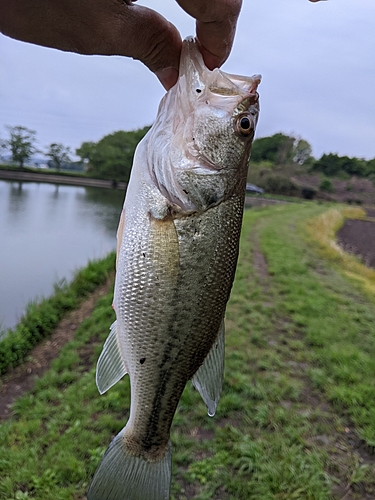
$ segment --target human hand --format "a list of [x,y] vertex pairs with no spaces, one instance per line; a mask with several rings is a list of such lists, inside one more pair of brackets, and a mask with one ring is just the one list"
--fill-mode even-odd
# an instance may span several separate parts
[[[177,28],[155,11],[126,0],[40,0],[33,2],[26,0],[0,0],[0,31],[13,38],[39,45],[82,54],[117,55],[127,56],[142,61],[150,70],[154,72],[167,90],[177,82],[182,40]],[[232,47],[237,21],[240,12],[242,0],[176,0],[183,10],[196,19],[196,37],[205,62],[208,68],[213,69],[222,65],[228,57]],[[315,2],[321,0],[309,0]]]
[[[128,56],[141,61],[156,74],[166,89],[171,88],[177,81],[182,40],[178,30],[162,16],[153,10],[133,3],[129,0],[40,0],[33,2],[26,0],[0,0],[0,31],[13,38],[40,45],[81,54],[117,55]],[[206,64],[211,69],[220,66],[229,55],[233,42],[237,19],[241,8],[241,0],[177,0],[180,6],[189,14],[196,19],[197,39]]]

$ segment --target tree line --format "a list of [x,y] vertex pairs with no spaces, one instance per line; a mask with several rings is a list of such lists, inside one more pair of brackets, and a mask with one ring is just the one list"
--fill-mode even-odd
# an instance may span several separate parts
[[[320,172],[327,176],[336,176],[343,173],[360,177],[367,177],[375,181],[375,158],[370,160],[339,155],[331,153],[322,155],[318,160],[312,156],[312,147],[307,141],[301,138],[281,133],[277,133],[271,136],[256,139],[253,144],[251,156],[251,162],[257,164],[265,163],[270,167],[294,165],[304,166],[307,172]],[[93,177],[128,182],[136,146],[151,127],[147,126],[140,129],[129,131],[117,131],[105,136],[97,142],[84,142],[75,151],[86,171],[87,175]],[[32,156],[41,152],[36,147],[36,132],[22,126],[6,127],[9,137],[5,140],[0,140],[0,155],[7,151],[10,155],[13,163],[22,169]],[[51,143],[43,153],[50,158],[49,166],[58,170],[71,163],[71,152],[70,148],[60,143]]]
[[[131,131],[118,131],[105,136],[97,142],[83,142],[80,147],[75,150],[75,154],[80,158],[80,164],[88,176],[97,178],[128,182],[136,146],[150,128],[150,125],[140,129]],[[50,158],[48,162],[49,167],[57,170],[70,169],[72,164],[77,164],[77,162],[72,162],[71,157],[72,152],[70,148],[60,143],[52,143],[43,151],[36,149],[36,132],[23,126],[5,126],[8,133],[8,139],[0,140],[0,157],[6,153],[10,155],[11,163],[20,168],[24,168],[35,154],[41,153]]]
[[[6,126],[9,136],[7,140],[0,140],[0,157],[6,152],[10,153],[12,162],[14,164],[23,169],[25,165],[31,157],[37,153],[43,153],[43,151],[38,150],[36,147],[36,131],[27,128],[22,126]],[[45,155],[50,158],[58,170],[60,170],[63,163],[72,161],[70,159],[71,149],[60,143],[51,143],[44,152]]]
[[375,158],[368,160],[354,157],[342,156],[331,153],[322,155],[320,159],[315,159],[312,155],[312,150],[311,146],[306,140],[296,137],[286,135],[282,133],[278,133],[271,136],[257,139],[254,141],[251,154],[251,162],[259,163],[264,162],[269,162],[274,166],[284,166],[293,164],[305,165],[308,172],[320,172],[329,177],[337,176],[343,173],[353,176],[375,178]]

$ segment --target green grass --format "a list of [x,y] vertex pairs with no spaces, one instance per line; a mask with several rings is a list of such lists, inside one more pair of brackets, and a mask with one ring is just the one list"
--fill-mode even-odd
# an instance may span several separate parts
[[[318,500],[341,499],[349,490],[352,498],[375,497],[375,459],[362,452],[357,432],[369,451],[375,444],[375,396],[374,392],[375,358],[375,304],[357,283],[341,272],[340,263],[321,257],[319,245],[305,231],[309,221],[328,208],[311,202],[246,211],[239,264],[227,314],[226,366],[224,389],[215,418],[208,417],[199,395],[189,383],[183,394],[172,427],[173,458],[172,499],[227,500]],[[74,340],[65,346],[49,372],[39,380],[34,390],[18,400],[13,407],[13,418],[0,426],[0,499],[83,499],[93,472],[112,437],[126,424],[129,408],[129,382],[127,377],[102,396],[98,395],[94,379],[94,365],[113,318],[111,306],[112,293],[100,300],[92,316],[82,323]]]

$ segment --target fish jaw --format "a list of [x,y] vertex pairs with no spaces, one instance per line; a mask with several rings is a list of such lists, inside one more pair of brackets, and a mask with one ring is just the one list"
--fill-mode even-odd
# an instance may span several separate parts
[[[190,101],[190,104],[195,102],[195,97],[203,93],[208,88],[213,92],[219,95],[225,96],[244,95],[255,93],[261,80],[261,75],[254,75],[250,77],[226,73],[218,68],[211,71],[206,66],[204,62],[197,43],[193,37],[189,37],[184,40],[182,50],[180,68],[179,72],[180,74],[178,82],[172,90],[178,88],[178,92],[186,95]],[[181,107],[184,108],[185,101]]]

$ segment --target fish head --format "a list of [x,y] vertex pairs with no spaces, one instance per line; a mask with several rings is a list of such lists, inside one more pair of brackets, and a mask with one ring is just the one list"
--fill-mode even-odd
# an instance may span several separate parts
[[183,42],[180,69],[180,75],[176,90],[180,104],[174,118],[174,130],[171,154],[176,160],[174,166],[178,183],[196,210],[204,210],[222,201],[232,195],[234,191],[242,192],[245,188],[249,156],[259,115],[259,96],[257,92],[260,76],[245,77],[226,73],[219,69],[209,70],[205,65],[197,43],[194,39],[190,38]]
[[259,75],[248,77],[226,73],[217,68],[211,71],[205,65],[197,43],[193,38],[188,38],[183,42],[178,83],[166,94],[160,105],[157,119],[153,128],[154,139],[152,143],[160,145],[158,149],[164,157],[153,161],[153,175],[162,194],[166,197],[182,211],[202,211],[232,196],[235,192],[244,193],[250,152],[259,115],[259,96],[256,90],[261,79]]
[[183,140],[188,146],[186,150],[187,157],[192,152],[194,157],[204,165],[218,170],[237,168],[243,158],[248,158],[255,131],[259,113],[259,96],[257,92],[260,76],[246,77],[228,74],[217,68],[211,71],[206,67],[196,41],[190,37],[184,41],[181,59],[180,72],[177,92],[186,99],[180,99],[182,105],[175,118],[175,138],[180,137],[183,133]]

